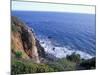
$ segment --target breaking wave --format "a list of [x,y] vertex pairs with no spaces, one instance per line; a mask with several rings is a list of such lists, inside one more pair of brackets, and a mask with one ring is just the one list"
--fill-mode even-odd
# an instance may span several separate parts
[[80,57],[84,59],[89,59],[93,57],[94,57],[94,56],[82,51],[74,49],[71,49],[70,46],[64,46],[66,47],[62,46],[61,46],[57,43],[54,44],[54,41],[51,40],[47,38],[40,38],[38,37],[39,40],[42,47],[44,48],[45,52],[53,55],[58,58],[62,58],[67,56],[65,55],[70,55],[75,52],[76,54],[80,54]]

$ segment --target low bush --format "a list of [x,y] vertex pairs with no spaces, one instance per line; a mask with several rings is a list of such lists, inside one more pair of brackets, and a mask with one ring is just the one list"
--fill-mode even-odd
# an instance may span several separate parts
[[65,70],[63,66],[61,66],[63,65],[57,62],[50,62],[46,64],[49,65],[52,69],[53,67],[54,72],[63,71]]
[[18,58],[22,58],[22,52],[20,51],[16,51],[15,53],[15,57]]
[[75,70],[76,66],[76,63],[73,62],[66,59],[67,58],[63,58],[57,61],[57,62],[63,66],[65,72],[66,71]]
[[96,58],[95,57],[87,60],[83,60],[80,64],[79,66],[84,68],[85,69],[95,69],[96,67]]
[[75,53],[76,52],[72,53],[72,55],[67,55],[66,58],[71,61],[78,63],[81,61],[80,55]]
[[28,62],[24,62],[20,60],[14,60],[13,62],[12,60],[11,69],[11,73],[12,75],[21,74],[33,73],[37,73],[48,72],[53,72],[55,70],[49,66],[45,64],[41,64],[31,63],[33,62],[29,63],[30,62],[26,63]]
[[49,62],[48,65],[54,69],[54,71],[66,71],[75,70],[76,66],[76,63],[73,62],[66,59],[67,58],[63,58],[61,59],[56,60],[58,61],[53,62]]

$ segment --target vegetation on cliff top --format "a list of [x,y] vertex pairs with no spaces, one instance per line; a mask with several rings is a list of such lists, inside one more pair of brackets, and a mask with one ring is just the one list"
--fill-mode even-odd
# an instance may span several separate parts
[[[67,59],[67,57],[65,58],[59,59],[55,61],[49,61],[48,59],[48,62],[42,63],[36,63],[33,61],[22,59],[12,59],[12,65],[11,63],[12,70],[11,68],[12,72],[11,70],[12,75],[18,74],[33,73],[37,73],[50,72],[54,72],[67,71],[82,70],[95,69],[96,66],[95,61],[95,57],[91,59],[85,60],[84,58],[84,60],[80,58],[79,58],[77,54],[76,55],[75,53],[73,59],[70,59],[69,61],[69,55]],[[76,61],[77,60],[73,61],[74,57],[76,60],[77,56],[80,60],[79,62],[78,59],[76,63]],[[73,55],[74,54],[71,55],[70,56],[71,58]]]

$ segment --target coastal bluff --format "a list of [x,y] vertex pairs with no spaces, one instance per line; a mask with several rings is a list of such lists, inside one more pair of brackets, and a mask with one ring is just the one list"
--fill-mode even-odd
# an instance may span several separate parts
[[12,57],[15,57],[17,53],[18,56],[18,52],[21,52],[21,58],[25,59],[29,59],[30,61],[30,59],[36,62],[36,63],[40,63],[40,59],[44,57],[45,56],[45,52],[43,48],[43,46],[42,48],[38,40],[36,39],[35,34],[30,27],[29,27],[22,21],[17,17],[13,16],[11,16],[11,53]]

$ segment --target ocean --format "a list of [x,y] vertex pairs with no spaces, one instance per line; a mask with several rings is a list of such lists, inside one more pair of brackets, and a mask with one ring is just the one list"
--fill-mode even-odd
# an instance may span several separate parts
[[53,55],[58,58],[62,58],[67,56],[65,55],[69,55],[73,53],[74,52],[76,52],[76,54],[80,54],[81,56],[81,58],[87,59],[96,56],[96,31],[95,18],[95,14],[91,14],[75,13],[61,12],[57,12],[35,11],[12,11],[12,16],[16,16],[21,20],[25,22],[26,24],[27,25],[32,28],[35,33],[35,34],[37,38],[40,42],[41,46],[44,47],[45,51],[46,52]]

